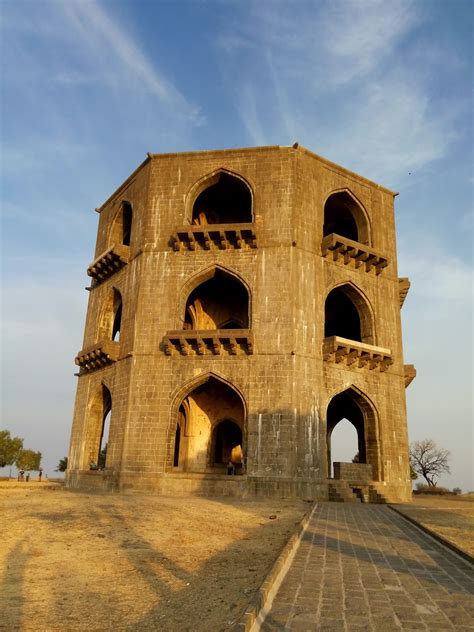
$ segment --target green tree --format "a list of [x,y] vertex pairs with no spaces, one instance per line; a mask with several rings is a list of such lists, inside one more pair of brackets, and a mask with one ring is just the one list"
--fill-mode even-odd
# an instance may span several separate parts
[[438,484],[435,479],[444,473],[450,473],[450,469],[448,463],[448,459],[450,455],[450,451],[439,448],[431,438],[413,442],[410,446],[410,461],[411,467],[417,475],[422,476],[430,487],[434,487]]
[[11,437],[10,432],[5,430],[0,432],[0,467],[4,467],[8,465],[13,465],[16,461],[23,447],[23,439],[18,437]]
[[25,450],[21,450],[15,462],[16,467],[20,470],[34,471],[38,471],[40,468],[41,460],[42,456],[41,452],[37,452],[27,449],[23,449]]
[[55,471],[64,472],[67,470],[68,462],[68,457],[66,456],[63,458],[59,460],[58,466]]

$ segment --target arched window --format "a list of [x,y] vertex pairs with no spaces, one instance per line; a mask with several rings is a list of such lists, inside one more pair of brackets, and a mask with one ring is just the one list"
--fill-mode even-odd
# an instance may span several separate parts
[[112,225],[111,238],[112,245],[123,245],[130,246],[131,238],[133,213],[131,204],[127,201],[123,201],[120,209],[116,216]]
[[375,344],[375,339],[372,314],[367,302],[363,296],[350,284],[347,284],[334,288],[328,295],[325,302],[325,329],[324,333],[325,337],[336,336],[369,344]]
[[249,296],[246,287],[235,277],[217,268],[213,276],[196,287],[190,294],[186,303],[184,323],[184,329],[201,330],[224,329],[245,329],[249,327]]
[[242,398],[231,386],[218,378],[211,375],[207,379],[190,390],[183,398],[179,406],[176,424],[172,430],[171,458],[173,466],[185,471],[196,472],[212,471],[216,468],[221,469],[231,461],[240,470],[242,465],[244,442],[245,410]]
[[192,224],[199,225],[233,223],[252,223],[252,197],[249,187],[239,178],[225,172],[220,172],[210,178],[208,187],[203,190],[197,197],[194,203],[192,211]]
[[334,233],[351,240],[370,245],[370,235],[368,219],[365,212],[361,206],[352,195],[345,191],[331,194],[326,201],[324,208],[324,218],[323,237]]

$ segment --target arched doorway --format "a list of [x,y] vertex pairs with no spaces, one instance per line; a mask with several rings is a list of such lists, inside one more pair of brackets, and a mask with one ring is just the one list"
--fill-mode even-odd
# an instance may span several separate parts
[[252,223],[252,196],[249,188],[243,180],[226,172],[220,172],[210,177],[208,186],[197,197],[194,203],[192,213],[192,224],[199,225],[234,223]]
[[249,327],[249,296],[247,288],[235,277],[218,268],[213,273],[212,277],[204,281],[191,292],[186,302],[184,322],[184,329],[195,330],[230,329],[245,329]]
[[235,465],[242,465],[242,431],[239,425],[232,420],[227,419],[219,422],[215,427],[213,433],[212,465],[227,465],[230,461]]
[[337,287],[330,291],[326,298],[325,305],[325,326],[324,333],[325,337],[337,336],[351,340],[362,342],[369,344],[375,344],[374,324],[371,310],[367,301],[357,289],[351,284],[348,283]]
[[107,447],[109,442],[110,428],[110,422],[112,410],[112,398],[109,390],[103,383],[92,400],[88,410],[86,435],[83,466],[84,469],[92,469],[105,468],[107,463]]
[[380,474],[380,449],[378,435],[376,412],[371,402],[357,390],[351,387],[333,397],[328,405],[326,419],[326,437],[328,472],[328,476],[331,477],[335,460],[332,451],[332,436],[336,426],[343,422],[347,428],[348,421],[355,430],[357,438],[351,449],[355,448],[353,458],[357,453],[357,462],[372,465],[373,480],[379,480]]
[[341,191],[330,195],[326,201],[324,208],[324,216],[323,237],[334,233],[351,240],[365,244],[370,245],[369,223],[365,212],[362,207],[348,191]]
[[238,454],[245,450],[245,407],[241,395],[231,386],[215,376],[211,375],[191,389],[182,399],[179,405],[177,418],[173,425],[170,458],[173,467],[190,472],[206,472],[221,469],[231,460],[239,461]]
[[354,425],[348,419],[342,418],[333,428],[329,439],[330,443],[331,463],[330,475],[334,477],[334,472],[333,463],[338,462],[344,462],[348,463],[353,462],[356,458],[359,463],[359,443],[357,431]]

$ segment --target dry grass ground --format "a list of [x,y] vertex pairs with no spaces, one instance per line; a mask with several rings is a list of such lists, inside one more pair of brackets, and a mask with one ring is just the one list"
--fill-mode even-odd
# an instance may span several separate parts
[[413,495],[413,504],[395,505],[395,507],[433,531],[439,534],[463,550],[474,556],[474,496],[468,494],[460,496],[449,495],[445,496]]
[[169,498],[147,495],[136,496],[72,493],[60,486],[29,481],[29,483],[0,482],[0,496],[2,523],[0,558],[4,572],[0,589],[0,629],[8,631],[63,632],[133,630],[213,632],[230,628],[260,585],[276,557],[310,506],[302,502],[213,500],[201,498]]

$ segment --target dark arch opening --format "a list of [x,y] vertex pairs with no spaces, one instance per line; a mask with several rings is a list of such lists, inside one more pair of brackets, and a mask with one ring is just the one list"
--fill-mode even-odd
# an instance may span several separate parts
[[333,463],[331,448],[331,438],[334,430],[338,423],[345,419],[353,425],[357,433],[357,441],[358,463],[366,463],[366,441],[365,437],[366,433],[364,416],[363,412],[355,400],[354,393],[350,388],[334,397],[329,404],[327,411],[327,445],[328,475],[331,476]]
[[245,329],[249,327],[249,297],[248,292],[244,285],[234,277],[220,270],[216,270],[214,276],[201,284],[192,291],[187,300],[185,310],[184,329],[202,330],[223,329]]
[[112,410],[112,399],[110,391],[106,386],[102,384],[99,391],[97,391],[91,403],[88,413],[88,424],[86,444],[85,459],[87,459],[86,467],[90,469],[102,469],[106,466],[107,452],[107,448],[109,441],[110,422]]
[[235,465],[241,465],[242,459],[242,454],[241,450],[242,444],[242,431],[238,424],[231,420],[226,419],[220,422],[216,427],[214,431],[215,438],[214,443],[213,463],[217,465],[227,465],[230,461]]
[[181,437],[181,428],[179,424],[176,425],[175,438],[174,449],[173,466],[178,468],[179,464],[180,447]]
[[114,288],[113,307],[114,313],[112,331],[112,341],[119,341],[120,337],[121,324],[122,318],[122,298],[120,292]]
[[221,173],[212,179],[212,184],[199,194],[193,206],[192,223],[198,225],[233,223],[247,223],[252,222],[252,197],[249,188],[242,180],[227,173]]
[[130,202],[123,202],[122,207],[122,244],[128,246],[130,245],[132,225],[132,208]]
[[367,244],[369,243],[369,234],[367,222],[365,215],[362,209],[352,197],[346,192],[341,192],[331,195],[327,200],[324,207],[324,218],[323,235],[326,236],[334,233],[352,240]]
[[356,341],[362,342],[361,323],[359,313],[353,302],[341,288],[336,288],[329,293],[326,299],[325,306],[325,337],[337,336]]

